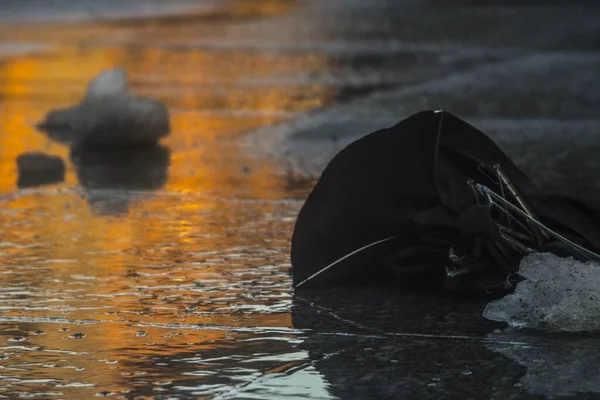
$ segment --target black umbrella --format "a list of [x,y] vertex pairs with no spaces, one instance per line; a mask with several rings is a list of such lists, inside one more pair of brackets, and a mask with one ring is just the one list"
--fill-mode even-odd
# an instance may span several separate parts
[[295,288],[334,284],[351,281],[394,280],[412,285],[468,289],[510,288],[521,258],[531,251],[547,251],[584,259],[600,259],[594,252],[600,250],[600,233],[595,212],[588,205],[561,195],[544,195],[492,140],[483,133],[450,113],[442,111],[424,111],[411,116],[392,127],[374,132],[350,144],[331,160],[299,213],[293,234],[291,255]]

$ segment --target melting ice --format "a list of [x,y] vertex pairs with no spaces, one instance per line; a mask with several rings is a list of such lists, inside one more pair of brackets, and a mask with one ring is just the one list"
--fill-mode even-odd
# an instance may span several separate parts
[[501,299],[490,302],[484,311],[484,316],[489,319],[508,323],[511,327],[539,329],[558,332],[596,331],[600,329],[600,264],[595,262],[582,262],[569,258],[562,258],[551,254],[541,253],[528,256],[522,260],[519,273],[526,279],[518,283],[514,292]]
[[154,145],[162,138],[168,135],[170,131],[169,113],[167,107],[161,102],[151,98],[139,96],[129,90],[126,71],[117,68],[102,72],[89,83],[84,99],[77,105],[49,112],[44,122],[38,124],[38,128],[54,140],[77,147],[111,146],[115,147],[126,146],[124,147]]

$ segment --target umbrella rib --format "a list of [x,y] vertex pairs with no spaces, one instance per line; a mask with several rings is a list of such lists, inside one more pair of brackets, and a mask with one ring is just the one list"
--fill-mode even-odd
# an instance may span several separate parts
[[396,238],[395,236],[382,239],[377,241],[366,245],[344,256],[325,267],[302,281],[296,285],[296,289],[307,282],[311,280],[322,273],[338,264],[344,260],[354,255],[355,254],[367,249],[378,244],[386,242]]

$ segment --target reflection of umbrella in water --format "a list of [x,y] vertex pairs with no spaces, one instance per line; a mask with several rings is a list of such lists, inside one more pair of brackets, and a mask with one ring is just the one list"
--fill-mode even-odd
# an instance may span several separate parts
[[408,290],[399,291],[392,287],[384,288],[377,286],[303,291],[302,296],[295,295],[292,311],[294,329],[306,330],[300,348],[308,352],[316,371],[324,377],[330,394],[337,399],[499,399],[516,398],[523,393],[523,388],[515,385],[526,370],[521,365],[486,348],[483,338],[500,325],[485,320],[480,314],[486,302]]
[[131,148],[79,149],[71,151],[71,159],[76,170],[80,185],[85,189],[88,201],[93,211],[103,215],[118,215],[127,212],[128,206],[131,201],[144,196],[149,192],[162,188],[168,179],[168,168],[170,161],[170,152],[168,148],[161,146],[149,146],[151,147]]
[[[595,215],[579,202],[564,196],[545,196],[489,137],[457,117],[442,111],[425,111],[414,115],[389,128],[372,133],[350,144],[332,159],[299,213],[293,235],[291,256],[296,289],[328,285],[342,281],[394,280],[426,283],[430,286],[473,291],[504,291],[512,279],[522,257],[532,251],[546,251],[588,259],[600,258],[594,251],[600,250],[600,232]],[[568,231],[571,242],[564,237]]]
[[60,183],[64,181],[65,171],[65,165],[63,161],[60,157],[37,152],[25,153],[19,155],[16,160],[18,172],[17,188],[23,188],[34,187],[43,185]]

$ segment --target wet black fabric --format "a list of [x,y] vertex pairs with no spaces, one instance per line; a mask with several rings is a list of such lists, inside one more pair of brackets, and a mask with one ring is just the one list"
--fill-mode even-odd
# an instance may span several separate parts
[[[300,211],[293,234],[291,256],[295,286],[342,258],[335,266],[304,283],[301,287],[330,286],[346,281],[395,280],[423,285],[481,289],[501,283],[506,274],[490,254],[486,253],[484,245],[497,239],[489,209],[477,207],[471,188],[465,182],[475,176],[479,182],[487,178],[478,168],[479,164],[498,165],[528,202],[542,222],[593,251],[600,250],[600,234],[596,212],[582,203],[564,196],[543,196],[529,179],[490,138],[458,117],[444,111],[424,111],[411,116],[392,127],[371,133],[350,144],[332,159]],[[482,272],[448,283],[444,271],[451,246],[469,254],[482,265],[490,264]],[[547,243],[545,249],[549,251],[565,251],[564,247]],[[360,252],[355,250],[384,239],[389,239]],[[517,268],[519,259],[510,260],[512,267]]]

